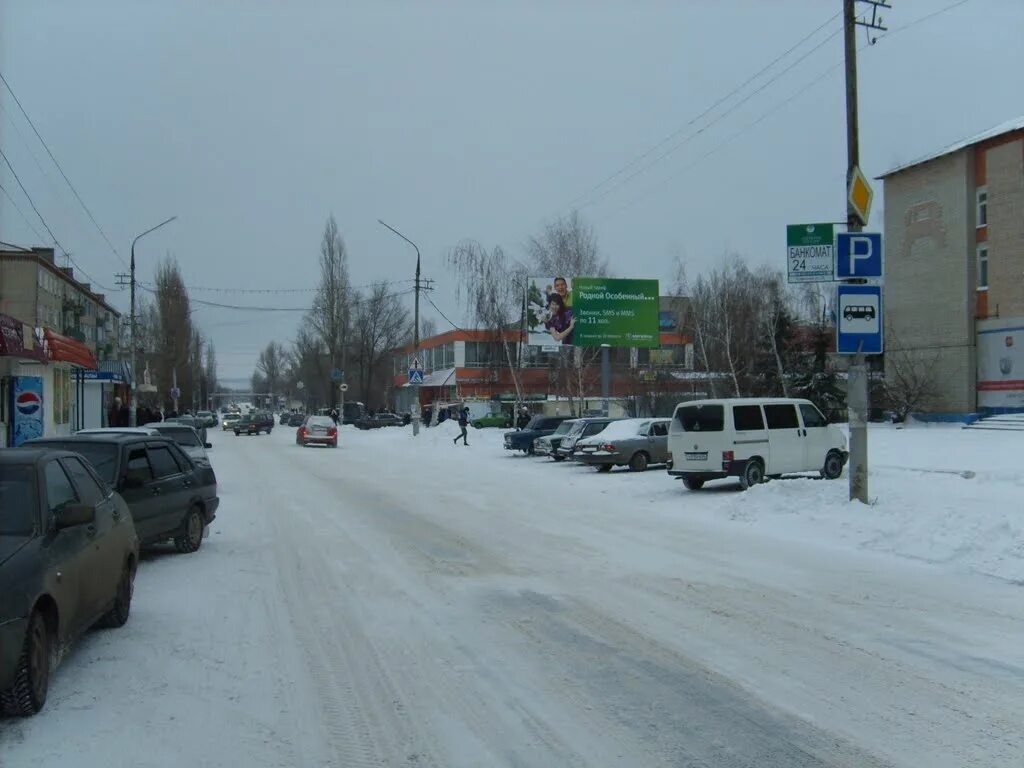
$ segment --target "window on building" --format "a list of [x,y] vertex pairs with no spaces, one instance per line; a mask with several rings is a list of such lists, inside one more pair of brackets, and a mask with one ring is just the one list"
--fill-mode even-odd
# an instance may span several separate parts
[[987,226],[987,205],[988,199],[987,188],[984,187],[977,190],[977,204],[976,223],[977,227],[982,227]]
[[988,246],[984,244],[977,247],[977,290],[984,290],[988,288]]

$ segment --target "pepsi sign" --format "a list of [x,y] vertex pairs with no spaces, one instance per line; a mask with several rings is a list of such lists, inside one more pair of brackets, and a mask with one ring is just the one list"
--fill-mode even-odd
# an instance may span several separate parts
[[11,446],[16,447],[31,439],[43,436],[43,418],[44,412],[43,381],[41,377],[20,376],[13,377],[11,391]]

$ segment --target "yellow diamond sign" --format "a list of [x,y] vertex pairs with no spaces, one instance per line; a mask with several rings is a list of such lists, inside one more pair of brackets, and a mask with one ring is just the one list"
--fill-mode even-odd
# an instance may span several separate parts
[[849,210],[858,217],[862,225],[867,225],[873,196],[873,190],[859,167],[855,167],[851,179],[848,194],[848,200]]

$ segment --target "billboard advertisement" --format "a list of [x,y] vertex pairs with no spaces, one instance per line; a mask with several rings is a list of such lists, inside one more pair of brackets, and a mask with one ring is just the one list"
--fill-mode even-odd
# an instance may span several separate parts
[[18,376],[13,378],[11,390],[11,435],[10,446],[17,447],[28,440],[43,436],[43,381],[41,377]]
[[528,280],[526,304],[527,308],[528,344],[550,350],[565,346],[597,347],[602,346],[655,348],[659,346],[659,285],[657,280],[576,277],[572,278],[555,277],[551,278],[538,277]]
[[1024,318],[1008,318],[977,321],[977,380],[978,406],[984,408],[1024,408]]

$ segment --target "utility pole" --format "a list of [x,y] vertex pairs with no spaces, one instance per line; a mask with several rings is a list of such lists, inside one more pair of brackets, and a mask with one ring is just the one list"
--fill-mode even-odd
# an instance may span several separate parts
[[136,263],[134,250],[136,242],[146,235],[175,220],[178,216],[172,216],[159,224],[141,233],[134,238],[131,245],[130,272],[130,324],[131,346],[130,352],[131,372],[131,401],[129,409],[129,424],[133,427],[137,426],[137,410],[138,406],[136,398],[137,384],[137,344],[136,327],[137,323],[136,312]]
[[[420,252],[416,244],[396,229],[378,219],[378,223],[385,227],[412,246],[417,254],[415,273],[414,328],[413,352],[415,360],[420,361],[420,329],[419,316],[420,294],[422,285],[421,278],[421,261]],[[419,435],[421,415],[420,410],[420,381],[412,382],[414,393],[414,404],[412,408],[412,420],[414,437]],[[435,415],[437,409],[433,408]]]
[[[847,210],[847,227],[850,232],[862,232],[863,223],[849,199],[852,181],[859,164],[859,133],[856,40],[856,27],[862,26],[869,30],[886,30],[878,13],[880,8],[892,8],[885,0],[843,0],[846,100],[847,146],[848,161],[846,178]],[[868,435],[867,426],[869,401],[868,372],[863,352],[857,351],[847,373],[847,398],[850,439],[849,482],[849,499],[869,504],[868,465]],[[858,20],[856,16],[857,1],[872,5],[871,19]]]

